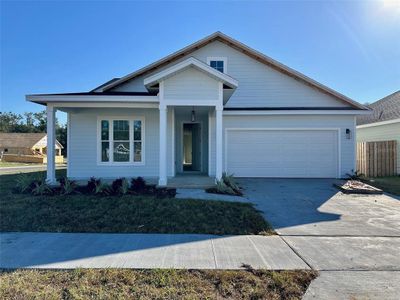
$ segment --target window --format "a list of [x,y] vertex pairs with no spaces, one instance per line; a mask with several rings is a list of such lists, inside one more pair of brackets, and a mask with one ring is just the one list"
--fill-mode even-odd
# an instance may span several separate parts
[[207,62],[210,66],[211,67],[223,73],[227,73],[226,72],[227,59],[224,57],[208,57],[207,60]]
[[128,163],[138,164],[143,163],[143,119],[139,118],[130,119],[118,118],[103,118],[99,120],[99,127],[100,131],[99,138],[99,163],[104,164],[130,164]]

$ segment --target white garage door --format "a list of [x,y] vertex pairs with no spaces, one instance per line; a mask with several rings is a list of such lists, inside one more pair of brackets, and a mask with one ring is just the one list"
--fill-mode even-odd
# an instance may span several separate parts
[[226,168],[228,172],[240,177],[278,177],[301,178],[333,178],[337,177],[338,171],[338,143],[337,130],[269,130],[265,129],[259,130],[250,129],[232,130],[226,130],[226,147],[225,151],[226,159]]

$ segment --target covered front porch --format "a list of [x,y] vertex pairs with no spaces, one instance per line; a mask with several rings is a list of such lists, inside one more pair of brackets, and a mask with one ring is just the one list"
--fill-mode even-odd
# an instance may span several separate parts
[[152,178],[157,177],[159,186],[168,186],[168,179],[175,178],[175,182],[191,181],[195,176],[198,180],[202,176],[206,182],[218,180],[222,177],[223,167],[223,108],[238,85],[237,81],[231,77],[194,58],[189,58],[168,68],[152,74],[144,79],[143,83],[148,92],[102,91],[83,93],[35,95],[28,95],[26,99],[46,106],[47,116],[48,150],[47,181],[51,184],[56,183],[55,174],[55,151],[54,147],[55,139],[55,113],[58,108],[68,114],[68,155],[67,177],[74,179],[83,179],[93,177],[108,179],[126,177],[137,177]]

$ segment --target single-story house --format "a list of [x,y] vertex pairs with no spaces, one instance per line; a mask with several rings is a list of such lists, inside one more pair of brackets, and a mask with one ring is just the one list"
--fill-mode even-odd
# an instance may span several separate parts
[[400,90],[383,98],[367,106],[374,112],[369,115],[362,115],[357,117],[357,142],[365,142],[388,141],[390,140],[397,141],[397,174],[400,174],[400,100]]
[[[47,133],[0,133],[0,152],[2,161],[17,162],[40,163],[46,163],[47,149]],[[56,162],[63,162],[63,157],[61,153],[63,146],[55,139],[55,148]]]
[[[115,78],[88,92],[27,95],[26,100],[46,105],[48,122],[49,144],[54,142],[54,116],[57,109],[68,113],[68,157],[67,176],[78,180],[93,176],[107,178],[140,176],[157,178],[160,186],[167,186],[168,179],[185,173],[198,174],[220,179],[224,171],[240,177],[340,178],[355,169],[355,127],[357,115],[370,113],[368,108],[220,32],[216,32],[184,48],[121,78]],[[48,161],[48,182],[55,182],[54,164]]]

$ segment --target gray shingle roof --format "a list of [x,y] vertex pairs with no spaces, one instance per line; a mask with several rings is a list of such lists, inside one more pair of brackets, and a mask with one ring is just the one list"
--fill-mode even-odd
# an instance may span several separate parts
[[357,125],[361,125],[391,120],[400,118],[400,90],[383,98],[367,106],[373,110],[373,113],[369,115],[362,115],[357,117]]

